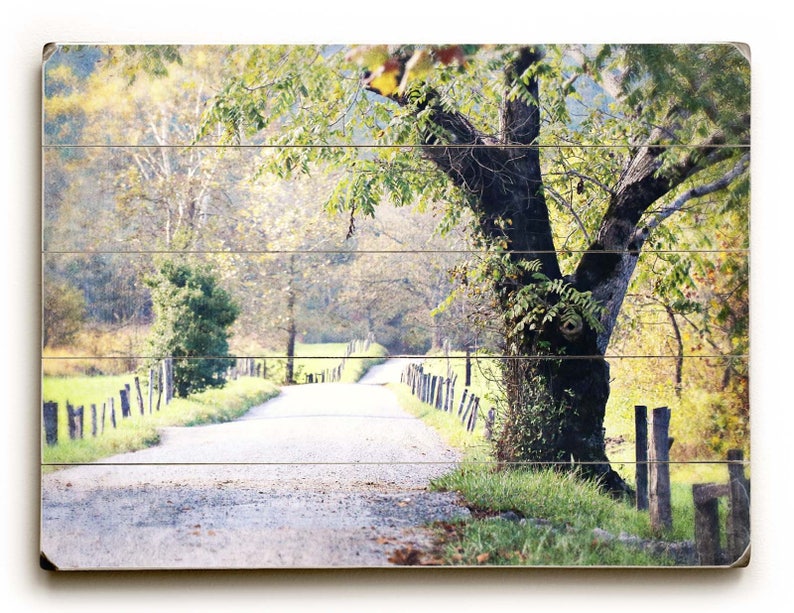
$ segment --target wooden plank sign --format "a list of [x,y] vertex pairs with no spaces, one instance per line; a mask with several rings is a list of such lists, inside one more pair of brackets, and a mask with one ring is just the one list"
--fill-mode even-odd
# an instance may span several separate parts
[[750,67],[742,44],[612,44],[126,45],[53,43],[44,49],[42,106],[42,254],[41,564],[52,570],[329,568],[415,566],[637,567],[745,565],[750,548],[749,345]]

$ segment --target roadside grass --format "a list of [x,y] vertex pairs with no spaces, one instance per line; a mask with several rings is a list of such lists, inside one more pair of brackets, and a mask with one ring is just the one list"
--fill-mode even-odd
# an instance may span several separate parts
[[[418,400],[405,384],[390,384],[389,388],[394,392],[403,408],[435,429],[446,443],[461,452],[462,460],[458,468],[433,482],[430,487],[437,490],[457,492],[473,512],[470,519],[451,523],[441,522],[432,526],[438,547],[437,554],[445,564],[478,565],[647,566],[665,566],[674,564],[673,560],[618,541],[594,536],[594,529],[598,528],[615,537],[623,534],[650,540],[656,539],[667,542],[693,541],[694,537],[694,509],[691,484],[706,480],[725,482],[724,466],[676,464],[672,468],[671,502],[673,513],[673,528],[660,536],[652,532],[648,513],[637,511],[631,502],[615,500],[601,491],[594,483],[581,479],[573,472],[548,469],[498,470],[492,454],[491,444],[484,439],[481,423],[474,433],[468,433],[454,414],[446,413]],[[616,463],[612,466],[631,482],[633,478],[633,464],[628,463],[628,445],[624,445],[625,464]],[[509,511],[526,522],[504,520],[499,515]]]
[[362,377],[369,369],[386,361],[388,354],[388,350],[383,346],[377,343],[371,343],[368,349],[362,352],[354,352],[347,360],[341,376],[341,382],[346,382],[351,383],[359,381]]
[[[271,382],[263,379],[244,377],[229,382],[222,388],[211,389],[183,398],[175,398],[167,406],[162,402],[160,410],[141,415],[134,402],[130,417],[123,419],[117,406],[115,429],[110,422],[110,408],[106,408],[104,427],[95,438],[91,434],[90,404],[99,401],[98,418],[101,419],[101,399],[118,395],[118,390],[133,377],[129,375],[108,377],[45,377],[43,381],[43,398],[59,403],[59,436],[57,445],[46,445],[42,433],[42,464],[54,465],[92,462],[113,455],[142,449],[159,443],[158,429],[167,426],[188,426],[229,421],[238,417],[251,408],[277,395],[280,389]],[[66,399],[75,406],[84,405],[84,439],[69,440],[66,420]],[[52,470],[53,466],[44,466],[43,470]]]

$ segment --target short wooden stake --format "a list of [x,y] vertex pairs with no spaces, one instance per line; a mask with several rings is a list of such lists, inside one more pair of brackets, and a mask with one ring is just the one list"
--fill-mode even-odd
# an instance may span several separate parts
[[635,408],[635,458],[636,462],[635,466],[636,484],[636,508],[639,510],[648,510],[648,437],[647,406],[636,405]]
[[651,414],[650,428],[651,432],[649,451],[649,511],[652,530],[658,534],[672,528],[672,518],[669,463],[669,436],[670,410],[666,407],[654,408]]
[[695,541],[699,565],[710,566],[719,564],[720,552],[720,538],[718,504],[718,498],[715,494],[715,484],[694,484],[693,489],[693,497],[695,508]]
[[47,445],[56,445],[58,441],[58,404],[55,402],[43,402],[43,418],[45,434],[45,440]]

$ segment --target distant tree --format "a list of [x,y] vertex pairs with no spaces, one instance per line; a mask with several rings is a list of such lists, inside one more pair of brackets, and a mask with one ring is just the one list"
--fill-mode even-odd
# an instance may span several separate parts
[[226,381],[224,374],[234,361],[228,354],[229,329],[237,318],[239,310],[229,293],[219,287],[213,275],[202,269],[194,269],[187,265],[166,261],[159,266],[155,274],[147,278],[147,284],[151,289],[155,318],[150,337],[150,343],[154,355],[188,359],[176,359],[174,365],[174,382],[177,395],[183,397],[210,387],[221,387]]
[[42,320],[42,342],[44,347],[67,344],[72,340],[82,327],[86,308],[85,299],[81,291],[65,282],[59,282],[54,280],[44,285],[43,289]]

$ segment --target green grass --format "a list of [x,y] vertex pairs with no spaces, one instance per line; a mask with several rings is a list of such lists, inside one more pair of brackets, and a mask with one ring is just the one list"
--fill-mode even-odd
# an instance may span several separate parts
[[[46,445],[42,433],[42,463],[47,464],[63,464],[92,462],[112,455],[141,449],[159,443],[158,428],[166,426],[186,426],[229,421],[238,417],[251,408],[278,394],[278,388],[272,382],[262,379],[243,377],[228,383],[224,388],[212,389],[183,398],[175,398],[167,406],[162,402],[160,411],[141,415],[134,401],[130,418],[121,419],[120,403],[116,402],[116,429],[111,426],[109,406],[106,410],[104,427],[95,438],[91,434],[90,402],[99,403],[97,418],[101,419],[101,402],[111,394],[118,398],[118,390],[133,377],[99,377],[44,377],[43,382],[43,399],[59,402],[59,441],[57,445]],[[81,404],[85,406],[84,439],[69,440],[66,422],[66,398],[75,406]]]
[[[326,370],[336,368],[344,356],[348,343],[318,343],[312,344],[296,343],[293,379],[298,383],[304,383],[308,374],[319,374]],[[388,353],[385,347],[377,343],[371,343],[367,350],[355,352],[346,360],[341,379],[342,382],[356,382],[373,366],[384,362]],[[284,379],[286,360],[281,353],[260,351],[259,354],[275,356],[267,359],[268,378],[277,383],[282,383]]]
[[[594,483],[579,478],[573,473],[550,470],[497,470],[492,462],[482,463],[468,463],[431,483],[434,490],[458,492],[473,511],[473,518],[457,524],[436,526],[442,557],[448,564],[478,564],[484,554],[490,564],[663,566],[672,564],[673,560],[661,555],[652,555],[638,548],[617,542],[594,538],[595,527],[616,536],[626,534],[646,539],[658,538],[673,542],[693,539],[693,509],[690,490],[681,484],[674,486],[672,500],[674,524],[670,532],[660,535],[653,534],[647,512],[638,512],[629,502],[617,501],[601,492]],[[529,520],[525,523],[499,519],[498,513],[509,511]]]
[[341,382],[358,382],[369,369],[386,361],[388,354],[388,350],[380,344],[375,343],[371,343],[368,349],[362,352],[354,353],[348,359],[342,372]]
[[[474,512],[472,519],[434,525],[439,557],[447,564],[536,565],[590,566],[597,565],[637,566],[661,566],[673,564],[671,559],[617,542],[593,538],[593,529],[598,528],[616,536],[622,533],[646,539],[658,538],[670,542],[694,540],[694,510],[691,487],[694,482],[727,481],[724,465],[674,465],[672,469],[671,502],[673,513],[673,528],[665,534],[656,535],[652,533],[648,512],[638,512],[628,501],[617,501],[602,492],[594,483],[578,478],[574,473],[549,470],[496,470],[490,443],[484,439],[481,426],[473,433],[467,433],[456,416],[438,410],[414,397],[405,384],[390,384],[390,389],[394,392],[403,408],[438,431],[443,440],[461,452],[461,467],[431,483],[434,490],[458,492]],[[497,514],[511,510],[522,517],[542,520],[543,525],[502,520]],[[634,476],[632,464],[613,464],[630,482]],[[633,458],[633,446],[623,444],[627,462],[629,447]]]

